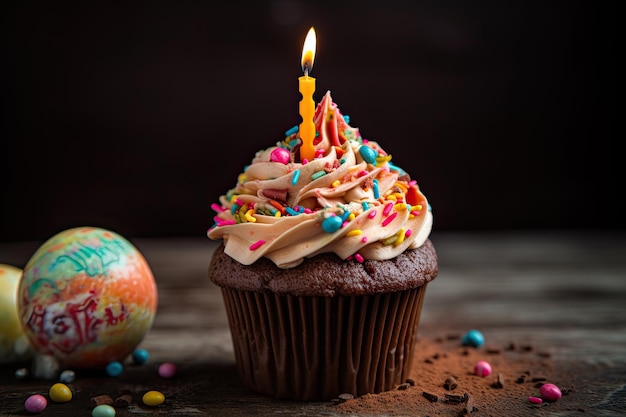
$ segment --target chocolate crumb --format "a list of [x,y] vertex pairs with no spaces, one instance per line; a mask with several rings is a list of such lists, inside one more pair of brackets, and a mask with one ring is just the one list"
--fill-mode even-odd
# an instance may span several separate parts
[[475,407],[475,405],[474,400],[472,396],[466,393],[465,395],[466,399],[465,411],[466,415],[479,410]]
[[511,351],[515,351],[516,349],[516,344],[514,342],[510,342],[505,348],[506,350]]
[[433,359],[427,358],[423,361],[426,363],[432,364],[435,363],[431,360]]
[[531,382],[543,382],[547,380],[547,378],[543,377],[533,377],[531,380]]
[[445,398],[444,401],[445,403],[456,404],[460,404],[466,402],[468,398],[468,394],[463,395],[445,394],[444,393]]
[[116,398],[114,402],[114,406],[117,407],[127,407],[131,404],[132,400],[132,396],[128,393],[124,393]]
[[438,401],[438,399],[437,395],[429,393],[425,391],[423,391],[422,395],[429,401],[432,403],[434,403]]
[[492,386],[499,389],[504,388],[504,377],[502,373],[498,373],[497,375],[497,379]]
[[489,354],[498,354],[502,351],[500,349],[491,347],[492,348],[487,348],[486,351]]
[[411,378],[407,378],[406,380],[406,384],[407,383],[411,386],[415,386],[415,380]]
[[462,337],[458,334],[450,334],[446,336],[447,340],[456,340],[461,338]]
[[396,388],[399,390],[406,390],[409,386],[409,384],[408,383],[404,383],[400,385]]
[[99,395],[90,398],[90,402],[92,406],[105,405],[110,405],[114,403],[113,399],[108,395]]
[[521,350],[525,352],[529,352],[533,350],[533,346],[531,345],[522,345],[521,348]]
[[537,352],[537,355],[544,358],[549,358],[551,357],[551,353],[546,351],[539,351],[541,352]]
[[453,377],[449,377],[444,381],[444,385],[443,385],[445,389],[450,391],[455,389],[458,385],[456,379]]

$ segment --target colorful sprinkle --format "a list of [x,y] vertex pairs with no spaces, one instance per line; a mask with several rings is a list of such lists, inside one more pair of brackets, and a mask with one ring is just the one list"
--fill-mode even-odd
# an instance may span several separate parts
[[212,203],[211,206],[211,208],[215,211],[219,213],[220,212],[224,212],[225,210],[224,208],[219,205],[215,203]]
[[322,228],[325,232],[330,233],[336,232],[342,225],[343,221],[341,217],[339,216],[331,216],[326,218],[325,218],[322,223]]
[[532,396],[529,396],[528,398],[531,403],[538,404],[542,404],[543,402],[544,401],[540,398]]
[[405,238],[409,238],[412,234],[412,230],[411,229],[407,229],[405,233]]
[[357,262],[362,263],[364,262],[364,259],[362,255],[358,253],[357,252],[354,256],[354,258],[355,258]]
[[363,159],[363,160],[369,164],[375,165],[376,163],[376,158],[378,154],[379,153],[370,147],[364,145],[359,148],[359,153]]
[[379,180],[375,179],[373,181],[373,188],[374,198],[376,199],[380,198],[378,181]]
[[290,136],[298,132],[299,130],[299,129],[298,125],[296,125],[286,131],[285,134],[286,137]]
[[330,185],[335,188],[339,186],[342,183],[338,180],[336,180]]
[[367,211],[369,208],[369,204],[367,202],[363,202],[361,203],[363,210],[363,211]]
[[394,212],[383,220],[382,225],[383,227],[388,225],[390,223],[396,218],[398,213],[396,212]]
[[349,237],[362,235],[362,231],[359,229],[349,231],[346,235]]
[[377,213],[375,210],[372,211],[368,213],[368,218],[370,219],[374,219],[376,217]]
[[262,239],[257,241],[256,242],[249,246],[249,250],[253,250],[252,251],[257,249],[265,243],[265,240]]
[[321,177],[326,175],[326,171],[322,170],[316,172],[311,175],[312,180],[315,180],[321,178]]
[[368,239],[367,238],[366,236],[365,236],[361,239],[362,243],[366,243]]
[[291,183],[292,185],[296,185],[299,179],[300,174],[300,170],[294,170],[293,173],[292,180],[291,178]]
[[386,204],[383,210],[383,215],[385,216],[389,215],[394,206],[392,202]]
[[290,215],[293,216],[297,216],[295,215],[301,214],[299,212],[290,207],[285,207],[285,212]]

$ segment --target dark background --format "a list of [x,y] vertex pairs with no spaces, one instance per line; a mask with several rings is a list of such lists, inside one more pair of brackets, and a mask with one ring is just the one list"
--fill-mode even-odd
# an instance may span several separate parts
[[276,0],[248,2],[88,2],[71,6],[56,2],[25,2],[1,8],[2,104],[0,163],[1,183],[0,241],[41,240],[69,227],[88,225],[108,228],[130,237],[203,236],[213,220],[210,204],[229,188],[257,150],[271,146],[299,121],[297,84],[303,40],[310,26],[317,28],[318,48],[312,75],[317,79],[316,101],[329,89],[336,103],[366,138],[380,142],[396,164],[411,173],[432,204],[436,231],[515,229],[615,229],[624,227],[620,195],[624,190],[617,165],[623,154],[618,151],[614,122],[622,100],[617,93],[617,58],[622,56],[623,45],[617,46],[617,12],[599,2],[503,1],[318,1]]

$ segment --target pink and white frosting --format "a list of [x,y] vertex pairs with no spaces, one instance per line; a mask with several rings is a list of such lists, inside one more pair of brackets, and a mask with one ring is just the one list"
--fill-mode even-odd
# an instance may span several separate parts
[[406,250],[420,247],[430,235],[432,224],[432,213],[425,197],[406,172],[391,163],[391,157],[375,142],[363,139],[357,128],[351,127],[328,92],[317,106],[314,119],[317,135],[315,140],[316,156],[312,161],[299,160],[300,140],[297,135],[297,128],[287,131],[285,139],[264,150],[258,151],[252,161],[238,177],[237,184],[211,206],[217,213],[214,224],[208,231],[208,238],[216,240],[223,239],[226,253],[242,264],[249,265],[262,257],[270,258],[280,269],[298,266],[305,258],[331,252],[348,261],[381,260],[391,259]]

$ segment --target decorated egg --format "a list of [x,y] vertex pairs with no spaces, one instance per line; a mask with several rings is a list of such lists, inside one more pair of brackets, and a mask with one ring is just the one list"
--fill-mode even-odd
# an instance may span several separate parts
[[0,363],[8,363],[28,360],[33,355],[27,338],[22,328],[18,314],[17,301],[17,295],[19,283],[22,276],[22,270],[14,266],[4,264],[0,264]]
[[157,287],[151,270],[144,256],[127,239],[112,231],[94,227],[78,227],[61,232],[51,238],[38,248],[25,266],[18,293],[18,310],[23,328],[34,349],[38,354],[54,356],[63,367],[76,369],[103,368],[112,361],[123,361],[138,345],[152,326],[157,307]]

